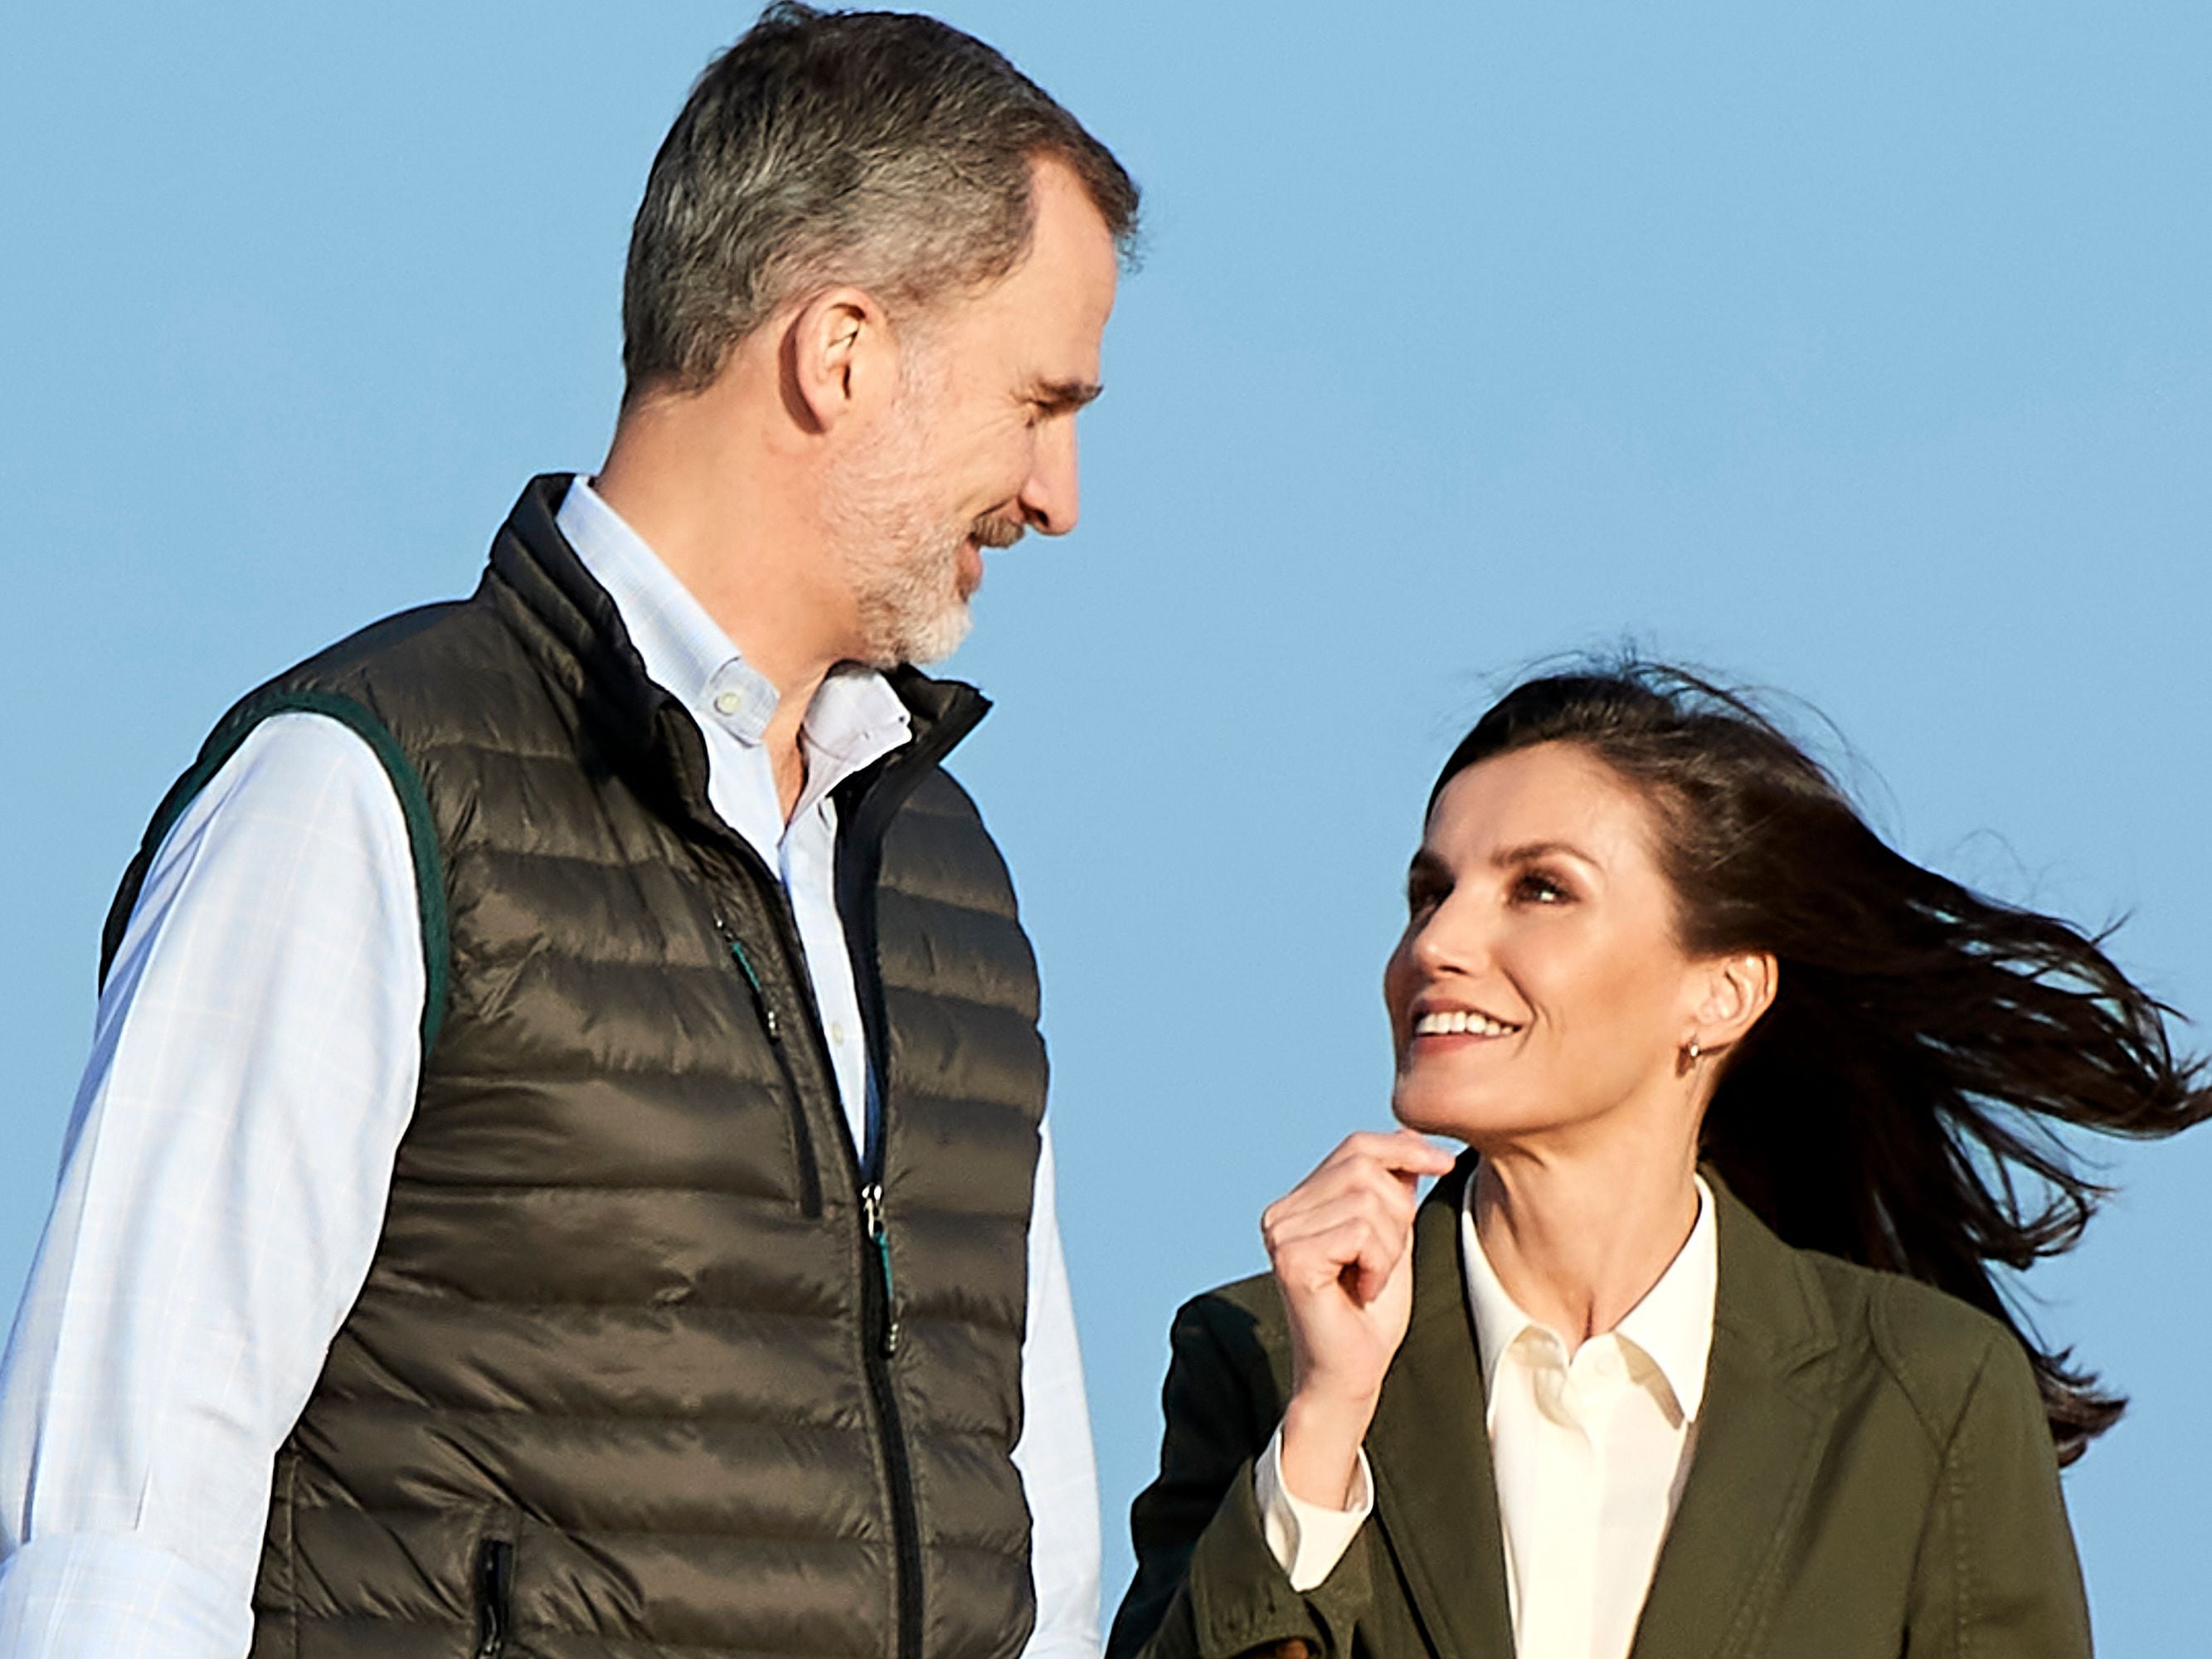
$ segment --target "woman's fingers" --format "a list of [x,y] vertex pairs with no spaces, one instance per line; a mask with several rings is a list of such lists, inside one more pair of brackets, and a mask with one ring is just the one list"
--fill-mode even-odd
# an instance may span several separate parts
[[1331,1401],[1364,1422],[1405,1328],[1410,1306],[1409,1260],[1419,1178],[1449,1170],[1453,1159],[1411,1131],[1357,1133],[1346,1139],[1293,1190],[1268,1207],[1261,1220],[1263,1236],[1290,1316],[1295,1396],[1311,1408]]
[[[1340,1200],[1346,1193],[1369,1193],[1409,1222],[1416,1206],[1415,1183],[1439,1159],[1448,1170],[1450,1160],[1418,1137],[1406,1136],[1354,1136],[1289,1194],[1267,1208],[1261,1218],[1263,1234],[1271,1240],[1279,1232],[1296,1224],[1298,1217]],[[1417,1158],[1416,1151],[1433,1156]]]
[[1415,1133],[1402,1130],[1390,1133],[1359,1133],[1347,1138],[1297,1188],[1264,1212],[1261,1226],[1271,1259],[1286,1289],[1310,1294],[1339,1287],[1362,1306],[1379,1296],[1408,1247],[1419,1178],[1450,1168],[1451,1158]]
[[1402,1128],[1388,1132],[1358,1132],[1346,1138],[1323,1162],[1316,1173],[1342,1163],[1368,1163],[1410,1179],[1447,1173],[1455,1163],[1452,1157],[1413,1130]]
[[1389,1241],[1394,1249],[1409,1235],[1413,1218],[1411,1210],[1401,1207],[1395,1195],[1364,1188],[1355,1188],[1328,1194],[1279,1214],[1263,1231],[1271,1255],[1310,1251],[1347,1222],[1362,1222]]
[[1274,1268],[1286,1291],[1347,1295],[1362,1305],[1374,1298],[1406,1251],[1407,1231],[1369,1213],[1352,1212],[1286,1242],[1272,1254]]

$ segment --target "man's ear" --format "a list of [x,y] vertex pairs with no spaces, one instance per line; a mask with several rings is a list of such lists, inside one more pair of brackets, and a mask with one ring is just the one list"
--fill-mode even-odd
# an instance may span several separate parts
[[824,290],[791,312],[782,334],[780,367],[784,403],[793,419],[810,434],[824,434],[859,416],[865,419],[887,406],[896,394],[899,374],[899,344],[883,306],[864,289],[844,287]]
[[1700,1050],[1710,1054],[1723,1052],[1743,1040],[1771,1005],[1778,990],[1778,962],[1770,951],[1741,952],[1712,959],[1703,966],[1704,992],[1693,1037]]

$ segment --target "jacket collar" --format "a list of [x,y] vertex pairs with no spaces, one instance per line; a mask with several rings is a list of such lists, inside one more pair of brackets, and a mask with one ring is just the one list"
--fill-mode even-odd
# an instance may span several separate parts
[[1838,1413],[1831,1357],[1838,1340],[1826,1297],[1810,1265],[1765,1226],[1709,1167],[1703,1173],[1717,1200],[1719,1265],[1714,1337],[1696,1449],[1681,1501],[1661,1550],[1631,1659],[1735,1653],[1756,1626],[1758,1588],[1777,1582],[1776,1564],[1793,1544]]
[[1510,1654],[1513,1641],[1501,1526],[1489,1448],[1483,1372],[1460,1258],[1458,1219],[1462,1194],[1477,1160],[1469,1152],[1425,1200],[1415,1219],[1413,1311],[1406,1337],[1388,1374],[1369,1433],[1377,1523],[1406,1583],[1432,1651],[1443,1654]]
[[[1815,1275],[1706,1169],[1702,1172],[1715,1199],[1719,1261],[1715,1327],[1694,1460],[1644,1609],[1631,1659],[1722,1655],[1740,1644],[1755,1620],[1753,1593],[1790,1542],[1837,1413],[1827,1367],[1820,1363],[1837,1347],[1836,1329]],[[1475,1158],[1469,1153],[1426,1198],[1415,1221],[1414,1304],[1407,1337],[1386,1380],[1369,1439],[1377,1494],[1376,1517],[1434,1650],[1443,1653],[1510,1652],[1512,1638],[1503,1540],[1488,1441],[1482,1364],[1462,1280],[1458,1213]]]
[[[696,724],[678,700],[650,678],[613,599],[588,572],[557,527],[557,515],[573,474],[540,474],[526,485],[495,538],[481,593],[507,618],[550,681],[579,701],[588,725],[617,767],[672,815],[690,820],[721,836],[728,834],[708,803],[707,751]],[[914,721],[915,741],[865,775],[912,760],[939,761],[982,717],[991,705],[974,687],[902,666],[885,675]]]

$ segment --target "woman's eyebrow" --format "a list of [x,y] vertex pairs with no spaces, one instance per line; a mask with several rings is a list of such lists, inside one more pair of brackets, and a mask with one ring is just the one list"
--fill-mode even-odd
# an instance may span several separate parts
[[1425,847],[1416,851],[1409,863],[1408,881],[1425,878],[1449,882],[1449,872],[1443,860]]
[[1571,842],[1557,840],[1528,842],[1502,849],[1492,857],[1494,867],[1506,868],[1537,861],[1550,856],[1564,855],[1586,865],[1596,866],[1600,861]]

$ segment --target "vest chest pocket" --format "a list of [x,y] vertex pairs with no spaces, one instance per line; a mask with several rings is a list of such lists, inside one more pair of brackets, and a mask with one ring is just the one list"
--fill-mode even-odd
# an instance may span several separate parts
[[815,1159],[812,1133],[805,1115],[804,1102],[787,1046],[793,1037],[769,999],[748,953],[718,908],[713,914],[714,927],[731,963],[745,986],[750,1005],[760,1020],[780,1068],[788,1103],[792,1151],[799,1176],[801,1213],[812,1219],[823,1212],[819,1170]]

